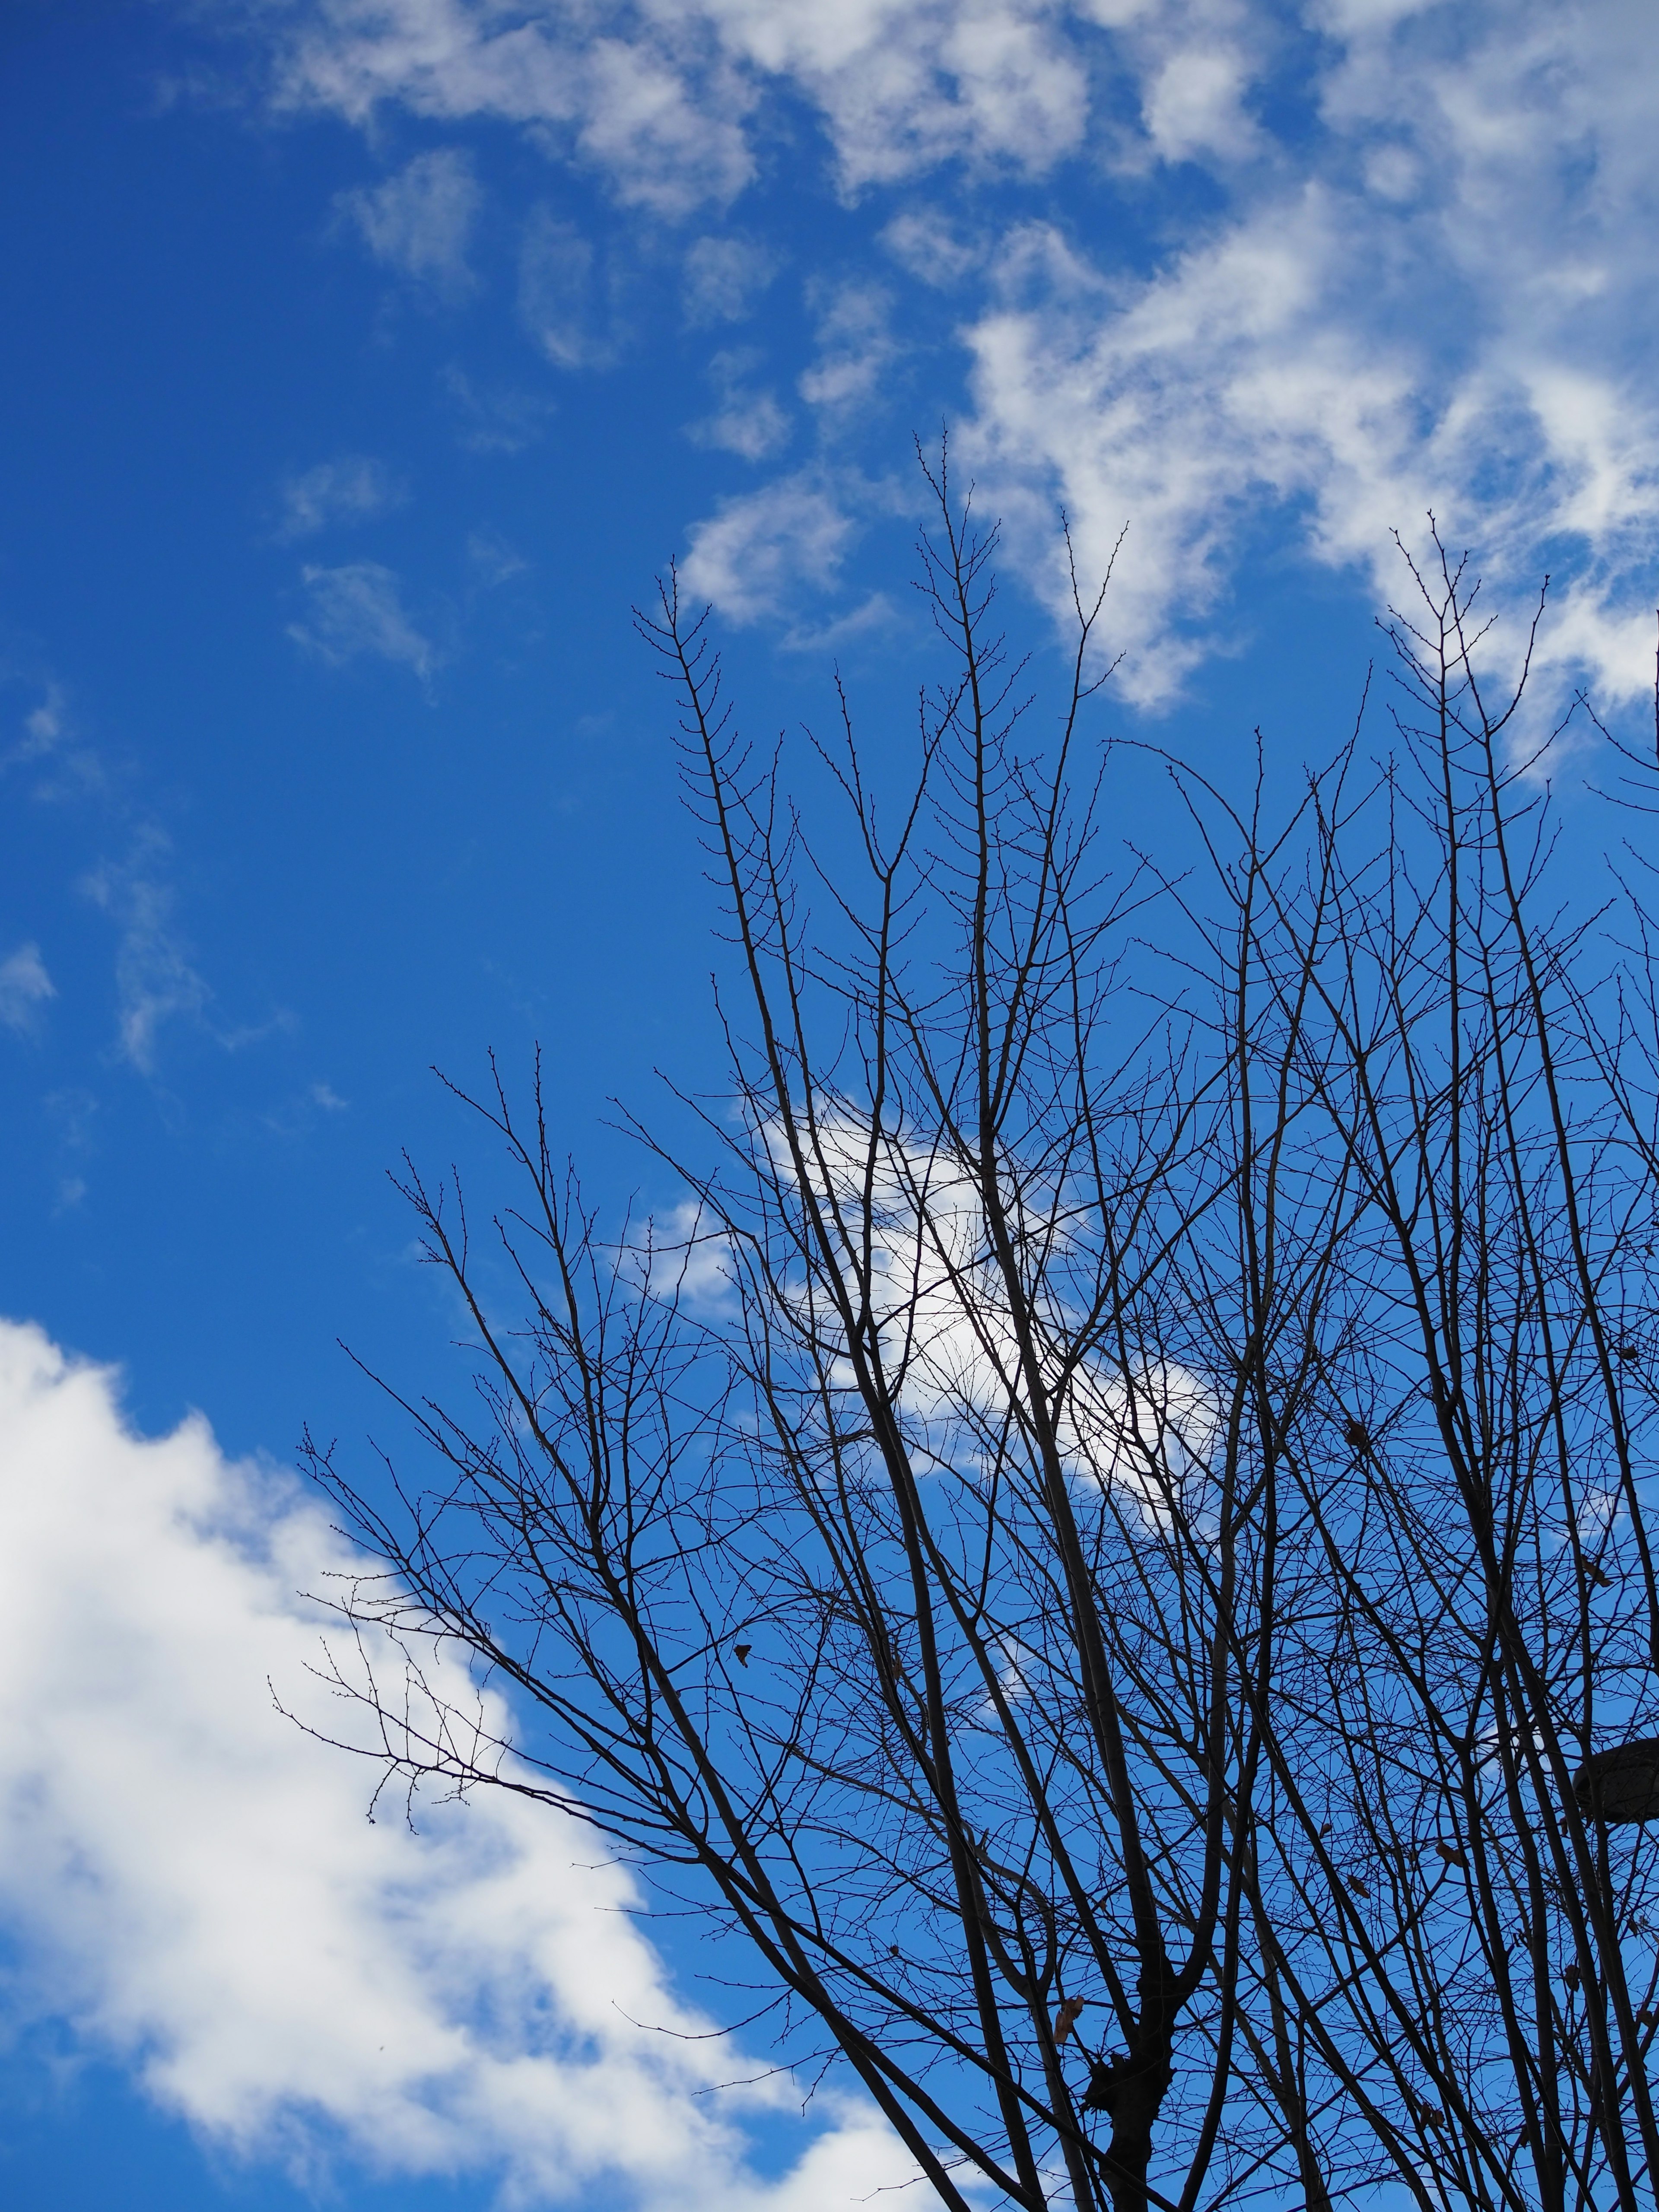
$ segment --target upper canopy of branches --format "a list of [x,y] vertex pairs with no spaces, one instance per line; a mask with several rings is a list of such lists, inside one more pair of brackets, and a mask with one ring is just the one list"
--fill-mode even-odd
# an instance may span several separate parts
[[[469,1243],[459,1190],[402,1182],[472,1317],[482,1394],[473,1415],[408,1401],[428,1469],[395,1513],[326,1454],[313,1466],[388,1570],[344,1610],[415,1671],[350,1677],[399,1770],[508,1786],[572,1807],[720,1919],[788,2058],[836,2057],[866,2087],[940,2203],[1192,2207],[1291,2191],[1321,2208],[1391,2177],[1421,2205],[1635,2204],[1659,2158],[1644,2066],[1659,1988],[1650,1928],[1656,1857],[1644,1831],[1613,1838],[1571,1778],[1603,1742],[1658,1729],[1656,1590],[1643,1485],[1652,1401],[1658,1031],[1648,961],[1549,915],[1545,807],[1510,747],[1519,696],[1487,700],[1463,574],[1436,550],[1398,644],[1397,744],[1380,762],[1351,741],[1273,830],[1263,786],[1240,801],[1171,762],[1196,836],[1190,862],[1121,860],[1104,836],[1116,769],[1087,726],[1103,602],[1078,592],[1072,667],[1052,743],[1026,746],[1028,676],[991,634],[993,535],[976,535],[940,464],[921,569],[946,669],[923,699],[915,782],[880,817],[850,716],[820,753],[851,816],[857,874],[830,868],[725,704],[707,626],[668,579],[641,629],[677,697],[685,782],[726,912],[730,1101],[701,1110],[680,1212],[606,1242],[556,1157],[538,1091],[522,1118],[503,1085],[477,1103],[520,1179],[488,1255]],[[457,1639],[514,1692],[516,1747],[485,1741],[422,1656],[431,1638]],[[526,1317],[502,1323],[504,1259]]]

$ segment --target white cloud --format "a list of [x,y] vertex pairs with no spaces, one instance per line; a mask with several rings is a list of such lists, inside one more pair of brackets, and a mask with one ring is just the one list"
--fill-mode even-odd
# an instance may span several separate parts
[[291,0],[266,18],[277,27],[276,96],[283,106],[325,108],[366,125],[381,104],[396,102],[428,118],[503,118],[547,132],[576,160],[604,174],[621,201],[671,217],[729,202],[757,173],[744,122],[773,82],[784,79],[821,113],[845,191],[913,174],[953,158],[1042,173],[1081,144],[1088,112],[1087,21],[1048,0],[961,0],[959,4],[915,6],[908,0],[848,0],[835,9],[794,0],[702,0],[702,3],[577,12],[553,0],[532,0],[507,16],[482,0]]
[[684,265],[683,289],[687,321],[695,327],[744,319],[753,312],[757,298],[772,280],[779,265],[778,255],[755,241],[732,236],[704,236],[695,240],[686,252]]
[[621,201],[671,217],[732,198],[754,172],[739,119],[751,96],[694,12],[629,22],[599,12],[574,17],[553,0],[535,0],[505,20],[496,8],[455,0],[301,0],[278,13],[276,98],[283,106],[326,109],[367,125],[382,103],[397,102],[428,118],[493,118],[529,125],[549,134],[575,159],[606,175]]
[[287,477],[282,487],[278,542],[289,543],[331,526],[368,521],[404,502],[408,493],[383,463],[371,457],[347,454]]
[[52,800],[88,797],[103,791],[107,775],[99,755],[76,732],[63,685],[49,678],[20,677],[0,665],[0,690],[8,690],[18,681],[40,693],[37,702],[21,715],[21,733],[11,743],[0,743],[0,773],[27,764],[39,764],[31,794],[38,799]]
[[719,399],[714,413],[691,425],[690,434],[698,444],[731,451],[750,461],[759,461],[778,453],[789,442],[791,420],[769,388],[752,389],[744,380],[763,358],[757,350],[745,349],[719,351],[711,359],[708,374]]
[[960,159],[977,167],[1042,174],[1082,144],[1087,121],[1089,66],[1085,25],[1070,10],[1035,0],[959,0],[953,5],[915,6],[903,0],[868,0],[833,9],[807,5],[747,6],[739,0],[710,0],[707,11],[714,34],[735,63],[785,77],[819,110],[844,191],[853,194]]
[[851,282],[825,290],[818,302],[817,335],[819,352],[817,362],[799,378],[799,393],[809,404],[831,414],[866,409],[901,349],[889,328],[894,304],[890,292],[884,286]]
[[173,924],[175,893],[162,872],[167,853],[167,840],[152,827],[143,831],[125,863],[104,863],[84,879],[82,888],[114,921],[118,931],[115,969],[118,1004],[118,1051],[143,1075],[155,1073],[161,1030],[166,1023],[175,1018],[197,1019],[204,1013],[211,995]]
[[1142,112],[1149,138],[1161,158],[1174,163],[1212,155],[1225,160],[1241,159],[1259,149],[1260,136],[1241,105],[1247,75],[1237,57],[1223,48],[1203,46],[1176,52],[1164,62],[1146,89]]
[[532,337],[556,367],[570,370],[603,366],[614,357],[617,346],[613,321],[596,274],[594,248],[578,229],[544,207],[535,210],[526,227],[520,253],[519,300],[520,317]]
[[[1029,232],[1004,254],[1004,296],[972,328],[978,420],[966,445],[1027,522],[1064,501],[1094,567],[1129,520],[1115,618],[1131,692],[1150,703],[1168,696],[1212,641],[1204,621],[1231,592],[1243,544],[1273,514],[1315,557],[1362,574],[1380,603],[1401,588],[1390,531],[1421,541],[1431,507],[1455,546],[1473,545],[1515,641],[1540,570],[1556,571],[1558,599],[1538,665],[1540,718],[1586,672],[1612,704],[1644,696],[1651,680],[1651,575],[1659,554],[1659,422],[1648,377],[1656,314],[1638,241],[1650,234],[1659,191],[1650,128],[1659,65],[1639,9],[1556,8],[1513,0],[1426,27],[1420,9],[1331,4],[1310,9],[1310,21],[1334,41],[1328,70],[1304,88],[1321,100],[1327,136],[1285,147],[1226,213],[1137,283],[1032,251]],[[1189,102],[1185,139],[1166,118],[1167,152],[1201,153],[1205,137]]]
[[22,1035],[34,1028],[40,1003],[58,995],[36,944],[32,941],[24,943],[0,962],[0,1024]]
[[465,296],[475,283],[467,254],[483,196],[465,152],[443,147],[417,156],[378,186],[351,189],[337,195],[336,210],[355,225],[372,254],[383,264],[452,301]]
[[500,2173],[520,2203],[599,2201],[677,2212],[842,2212],[902,2170],[890,2138],[861,2113],[841,2107],[779,2183],[760,2183],[744,2165],[743,2115],[785,2106],[780,2088],[714,2100],[698,2093],[746,2066],[728,2043],[676,2039],[710,2026],[674,1994],[635,1918],[636,1888],[580,1823],[504,1795],[421,1810],[412,1832],[398,1804],[365,1820],[374,1771],[282,1718],[272,1698],[333,1733],[340,1717],[313,1677],[325,1615],[298,1594],[356,1565],[320,1510],[289,1480],[224,1458],[199,1415],[161,1439],[139,1439],[124,1422],[113,1373],[68,1360],[35,1327],[0,1322],[0,1662],[9,1692],[0,1716],[0,1917],[21,1954],[5,1990],[10,2009],[67,2020],[87,2047],[126,2065],[155,2101],[223,2148],[317,2175],[335,2145],[387,2175]]
[[707,1219],[696,1200],[688,1200],[650,1219],[625,1256],[628,1278],[658,1297],[676,1299],[694,1309],[722,1309],[729,1304],[734,1295],[737,1277],[729,1240]]
[[[1445,269],[1420,234],[1388,208],[1313,181],[1231,222],[1137,285],[1098,276],[1048,234],[1030,231],[1010,241],[1003,263],[1005,297],[969,330],[976,416],[963,447],[1017,519],[1023,556],[1040,570],[1055,502],[1066,506],[1087,569],[1100,570],[1125,520],[1131,533],[1115,588],[1114,626],[1130,695],[1150,705],[1170,697],[1212,641],[1204,623],[1232,591],[1241,544],[1268,510],[1296,520],[1312,556],[1365,574],[1380,602],[1401,588],[1390,532],[1421,540],[1431,508],[1456,545],[1477,544],[1494,601],[1517,615],[1542,568],[1577,566],[1547,631],[1539,671],[1547,680],[1586,665],[1613,699],[1636,696],[1650,681],[1649,575],[1659,544],[1658,418],[1631,364],[1588,356],[1568,301],[1505,333],[1506,299]],[[1456,283],[1467,326],[1450,333],[1413,309],[1413,290],[1443,291]]]
[[65,732],[64,698],[60,686],[49,683],[44,701],[24,717],[24,737],[13,758],[32,758],[49,753],[58,746]]
[[[1248,545],[1267,520],[1319,559],[1390,589],[1389,530],[1416,532],[1431,502],[1456,542],[1480,546],[1496,598],[1511,605],[1542,567],[1565,580],[1544,671],[1558,688],[1586,671],[1613,702],[1641,693],[1659,532],[1659,416],[1650,373],[1659,325],[1649,246],[1659,211],[1659,43],[1636,0],[1499,0],[1463,11],[1408,0],[654,0],[587,13],[537,0],[506,14],[484,0],[295,0],[276,7],[280,97],[365,120],[384,102],[431,117],[507,118],[603,173],[622,201],[684,216],[760,178],[753,149],[811,115],[845,195],[902,187],[905,203],[880,234],[888,258],[916,281],[979,284],[965,320],[975,373],[974,447],[1032,562],[1063,498],[1096,554],[1131,522],[1122,579],[1136,696],[1167,699],[1208,649]],[[881,352],[830,335],[802,391],[851,422],[881,382]],[[1002,241],[975,270],[956,227],[962,166],[1002,185],[974,203]],[[603,325],[561,311],[542,319],[543,342],[557,360],[608,358]],[[1066,162],[1088,186],[1062,239],[1054,175]],[[568,243],[551,290],[580,293],[592,274]],[[1135,242],[1125,247],[1111,209],[1115,189]]]
[[681,576],[692,596],[708,600],[729,618],[742,623],[787,611],[804,586],[817,593],[833,587],[856,534],[854,524],[830,490],[811,472],[800,472],[724,503],[715,514],[694,526]]
[[[815,1120],[815,1152],[823,1197],[843,1219],[860,1220],[869,1205],[873,1253],[871,1323],[888,1374],[900,1376],[904,1415],[941,1457],[1007,1432],[1009,1409],[1018,1395],[1020,1349],[974,1180],[941,1152],[888,1136],[872,1147],[869,1121],[826,1106]],[[1109,1488],[1154,1521],[1167,1513],[1171,1488],[1195,1488],[1205,1478],[1220,1419],[1215,1392],[1200,1376],[1157,1354],[1135,1369],[1094,1359],[1073,1369],[1056,1419],[1056,1445],[1073,1481]],[[766,1133],[776,1170],[793,1181],[787,1149],[775,1127]],[[841,1361],[834,1379],[841,1389],[854,1389],[851,1365]],[[696,1207],[681,1208],[683,1238],[696,1227]],[[809,1327],[822,1343],[823,1322],[815,1315]]]
[[459,441],[466,450],[483,453],[517,454],[540,439],[556,405],[550,396],[511,386],[478,386],[458,365],[451,364],[441,372],[441,386],[463,418]]
[[487,528],[470,532],[465,545],[467,561],[478,586],[485,589],[495,588],[528,570],[531,563],[498,533]]
[[380,562],[362,562],[331,568],[307,564],[301,573],[310,602],[305,622],[289,625],[289,635],[300,645],[331,665],[339,665],[364,655],[407,666],[424,684],[441,659],[433,642],[416,629],[403,605],[399,579]]
[[906,210],[892,219],[879,234],[879,242],[908,274],[932,287],[945,288],[959,284],[983,259],[982,251],[975,244],[963,239],[953,223],[941,210],[924,206]]

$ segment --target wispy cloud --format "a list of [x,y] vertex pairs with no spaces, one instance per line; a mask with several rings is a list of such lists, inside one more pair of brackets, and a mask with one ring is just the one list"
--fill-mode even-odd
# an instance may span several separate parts
[[351,1102],[339,1095],[326,1080],[315,1080],[264,1109],[260,1117],[264,1127],[279,1137],[290,1140],[307,1135],[315,1131],[322,1119],[349,1112]]
[[605,367],[619,351],[620,334],[613,301],[598,268],[594,246],[574,225],[544,207],[534,210],[526,227],[520,251],[519,301],[521,320],[531,337],[556,367],[568,370]]
[[888,595],[878,590],[869,593],[848,611],[815,616],[808,611],[799,611],[779,635],[779,646],[790,652],[811,654],[818,661],[862,638],[890,628],[898,618],[897,611]]
[[371,457],[347,454],[289,475],[280,488],[280,518],[276,534],[279,543],[290,543],[336,526],[368,521],[405,502],[408,490],[383,462]]
[[376,260],[448,301],[459,301],[472,289],[476,281],[467,257],[483,196],[466,154],[458,149],[442,148],[420,155],[379,185],[351,189],[337,195],[335,204],[339,216],[355,228]]
[[731,451],[752,462],[776,456],[787,446],[791,432],[791,420],[770,388],[753,386],[746,380],[764,358],[757,349],[735,349],[719,351],[710,360],[708,374],[718,397],[714,412],[690,425],[690,434],[698,444]]
[[[0,1917],[12,1948],[4,1993],[8,2015],[65,2021],[83,2048],[127,2067],[151,2098],[225,2151],[279,2156],[314,2183],[342,2153],[393,2176],[495,2176],[519,2203],[585,2197],[654,2212],[845,2212],[903,2178],[904,2160],[878,2122],[832,2103],[811,2128],[787,2118],[784,2085],[718,2094],[714,2084],[757,2069],[675,1990],[641,1931],[634,1879],[567,1816],[502,1795],[366,1820],[374,1770],[315,1741],[273,1709],[273,1698],[334,1735],[342,1715],[313,1677],[326,1617],[295,1594],[363,1567],[289,1479],[224,1458],[200,1417],[155,1440],[132,1433],[112,1372],[69,1360],[36,1328],[0,1322],[0,1662],[9,1689],[0,1720]],[[787,2171],[767,2181],[748,2162],[744,2122],[799,2129]],[[489,1697],[485,1722],[504,1729],[506,1712]]]
[[400,580],[393,571],[377,562],[362,562],[335,567],[305,565],[301,574],[309,601],[306,619],[289,626],[289,635],[303,648],[332,666],[365,657],[379,659],[409,668],[425,686],[441,658],[434,642],[417,628],[404,606]]
[[22,683],[37,702],[22,713],[17,735],[9,743],[0,742],[0,770],[37,765],[33,788],[35,798],[55,800],[106,794],[106,768],[96,751],[76,729],[64,687],[56,680],[9,678],[9,672],[0,669],[0,684],[9,690],[13,683]]
[[100,1102],[91,1091],[79,1085],[49,1091],[42,1102],[58,1157],[56,1211],[60,1213],[74,1210],[85,1200],[88,1188],[86,1170],[95,1150]]
[[886,286],[854,281],[823,289],[817,300],[818,359],[799,379],[800,395],[809,404],[832,416],[855,410],[864,412],[902,349],[890,329],[894,301]]
[[47,684],[46,696],[23,717],[23,738],[12,757],[20,760],[42,757],[56,749],[64,738],[65,728],[65,702],[61,687],[55,683]]
[[[40,685],[45,696],[24,717],[22,741],[0,752],[0,769],[27,769],[32,802],[56,808],[90,806],[94,811],[92,852],[105,855],[70,871],[76,891],[106,915],[112,927],[115,1031],[112,1057],[154,1079],[159,1071],[164,1032],[174,1023],[205,1025],[213,995],[178,924],[171,842],[166,831],[138,802],[131,764],[108,759],[75,723],[64,685],[51,680]],[[60,994],[37,943],[30,939],[0,960],[0,1026],[24,1034],[36,1027],[44,1006]],[[56,1120],[65,1101],[75,1103],[64,1138],[71,1150],[80,1150],[89,1126],[90,1094],[64,1090],[46,1102]],[[84,1006],[90,988],[102,999],[110,986],[103,977],[94,986],[82,975],[70,986],[70,996]],[[77,1201],[86,1186],[78,1173],[65,1186],[67,1204]],[[234,1046],[235,1037],[219,1036],[220,1043]]]
[[924,205],[906,210],[889,222],[879,234],[878,243],[912,276],[932,288],[944,289],[957,286],[984,262],[983,243],[963,237],[957,223],[942,210]]
[[686,319],[694,328],[742,320],[750,316],[781,264],[777,251],[757,240],[733,236],[709,236],[696,239],[687,250],[684,262],[683,289]]
[[42,1003],[58,995],[36,943],[26,941],[0,962],[0,1024],[19,1034],[28,1034],[36,1027]]
[[[1652,681],[1649,571],[1659,547],[1659,416],[1634,374],[1612,356],[1585,360],[1565,303],[1553,347],[1537,329],[1501,349],[1478,342],[1484,307],[1450,350],[1403,307],[1401,289],[1443,282],[1373,208],[1357,209],[1323,185],[1309,185],[1225,227],[1138,286],[1108,281],[1054,233],[1036,225],[1010,241],[1001,262],[1004,297],[969,329],[975,416],[963,441],[965,455],[1012,517],[1028,568],[1042,574],[1056,504],[1066,507],[1085,566],[1098,571],[1126,520],[1131,533],[1113,595],[1126,688],[1149,706],[1171,696],[1211,644],[1205,620],[1234,590],[1241,550],[1267,508],[1287,518],[1310,556],[1366,576],[1380,602],[1399,587],[1390,532],[1419,533],[1431,509],[1458,544],[1478,543],[1494,608],[1529,599],[1540,568],[1567,571],[1536,667],[1587,667],[1614,698],[1639,695]],[[1057,605],[1065,579],[1048,568]]]
[[121,1056],[147,1077],[156,1073],[160,1034],[170,1020],[200,1018],[212,996],[175,925],[175,893],[165,873],[168,842],[158,830],[141,830],[127,859],[120,864],[104,862],[83,880],[82,890],[112,919],[118,931],[115,971],[118,1006],[117,1049]]
[[451,364],[441,373],[441,388],[461,417],[460,442],[466,450],[482,453],[517,454],[540,439],[557,406],[550,395],[514,387],[478,385],[458,365]]
[[[311,0],[275,11],[280,98],[363,120],[392,103],[431,119],[501,118],[605,178],[620,202],[683,216],[763,179],[757,149],[811,116],[846,198],[902,197],[878,233],[887,279],[962,285],[975,413],[963,439],[1041,588],[1056,502],[1066,504],[1091,561],[1131,523],[1120,605],[1132,648],[1125,678],[1147,705],[1169,698],[1227,626],[1227,604],[1263,520],[1382,596],[1390,527],[1414,528],[1431,503],[1456,540],[1484,549],[1491,595],[1513,604],[1523,577],[1552,568],[1559,604],[1545,648],[1561,684],[1586,674],[1617,701],[1647,684],[1652,572],[1659,558],[1659,413],[1650,386],[1659,301],[1650,279],[1659,52],[1640,9],[1513,0],[1455,11],[1419,0],[945,0],[926,8],[802,9],[782,0],[705,0],[618,15],[532,0],[507,17],[482,0]],[[536,325],[552,359],[589,365],[615,355],[579,241],[549,235]],[[825,331],[802,396],[854,426],[891,365],[876,319]],[[744,264],[717,234],[690,249],[687,305],[695,319],[741,313]],[[956,177],[975,173],[977,237],[963,238]],[[745,206],[746,232],[763,246],[768,203],[759,189]],[[1072,210],[1053,183],[1068,163],[1080,186]],[[877,281],[850,268],[847,309]]]
[[530,562],[498,533],[487,528],[470,532],[465,546],[467,564],[477,586],[486,590],[495,589],[530,569]]

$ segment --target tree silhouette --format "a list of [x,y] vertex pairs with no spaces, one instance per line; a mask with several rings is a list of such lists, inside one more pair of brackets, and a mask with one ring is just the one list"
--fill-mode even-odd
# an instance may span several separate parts
[[[844,799],[857,868],[833,866],[729,716],[705,626],[669,579],[640,629],[677,696],[685,784],[722,897],[732,974],[717,1000],[732,1073],[686,1158],[639,1128],[691,1194],[679,1215],[609,1235],[555,1152],[538,1084],[523,1117],[501,1080],[472,1106],[507,1152],[519,1187],[477,1254],[459,1184],[398,1178],[471,1318],[482,1395],[471,1413],[404,1395],[426,1471],[385,1494],[314,1447],[311,1467],[386,1572],[337,1595],[363,1657],[336,1675],[374,1720],[369,1747],[410,1780],[504,1786],[568,1808],[622,1846],[660,1891],[716,1917],[788,2063],[850,2068],[944,2204],[1193,2209],[1252,2197],[1322,2209],[1391,2177],[1424,2205],[1635,2204],[1656,2159],[1643,2060],[1653,2032],[1652,1847],[1583,1762],[1658,1728],[1654,1576],[1643,1518],[1656,1228],[1655,1000],[1639,919],[1600,963],[1605,924],[1536,919],[1551,847],[1537,767],[1514,750],[1522,691],[1487,708],[1464,575],[1437,552],[1398,645],[1397,744],[1373,763],[1355,738],[1269,831],[1264,778],[1243,803],[1170,761],[1195,833],[1189,871],[1105,849],[1113,763],[1084,726],[1106,669],[1077,575],[1072,675],[1052,746],[1024,750],[1029,702],[994,630],[992,554],[939,455],[921,574],[948,672],[922,700],[915,780],[896,813],[873,798],[850,717],[818,756]],[[455,1639],[514,1697],[512,1747],[437,1692],[422,1654]],[[495,1287],[504,1255],[526,1317],[509,1328]]]

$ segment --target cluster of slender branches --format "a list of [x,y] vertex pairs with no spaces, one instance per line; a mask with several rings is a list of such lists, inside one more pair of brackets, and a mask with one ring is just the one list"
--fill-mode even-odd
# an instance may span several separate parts
[[[726,1932],[722,1971],[750,1987],[781,2060],[851,2070],[943,2205],[1175,2209],[1258,2201],[1320,2212],[1390,2180],[1422,2207],[1637,2207],[1659,2167],[1645,2060],[1659,2021],[1659,1869],[1646,1827],[1610,1824],[1575,1778],[1595,1752],[1659,1734],[1659,1600],[1645,1514],[1659,1358],[1659,1025],[1638,901],[1609,875],[1614,917],[1553,910],[1545,784],[1518,737],[1524,684],[1487,696],[1472,583],[1437,546],[1396,625],[1388,744],[1360,730],[1270,828],[1264,785],[1242,800],[1170,760],[1193,851],[1122,865],[1103,832],[1118,763],[1087,730],[1103,601],[1078,592],[1071,683],[1053,742],[1027,750],[1028,702],[994,635],[992,553],[940,461],[921,576],[948,673],[922,700],[915,780],[897,809],[878,806],[849,721],[820,755],[846,805],[858,866],[834,871],[727,713],[705,626],[668,581],[641,629],[677,696],[686,787],[724,902],[730,1085],[668,1159],[692,1195],[674,1219],[606,1236],[556,1151],[537,1088],[521,1115],[504,1083],[471,1102],[507,1152],[520,1188],[476,1251],[458,1185],[400,1182],[470,1315],[479,1394],[471,1410],[405,1395],[426,1462],[388,1491],[317,1449],[312,1467],[386,1571],[339,1601],[379,1664],[339,1676],[374,1717],[374,1748],[407,1777],[509,1787],[573,1810]],[[454,1639],[512,1696],[511,1749],[444,1692],[427,1654]],[[524,1314],[504,1323],[503,1261]]]

